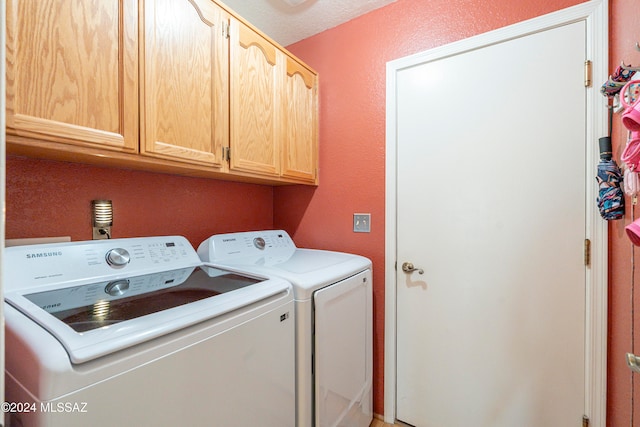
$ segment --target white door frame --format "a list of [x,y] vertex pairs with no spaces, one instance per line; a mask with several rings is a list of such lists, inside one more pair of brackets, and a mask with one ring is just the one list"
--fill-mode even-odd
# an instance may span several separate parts
[[[0,129],[2,129],[0,136],[0,208],[2,213],[0,216],[0,270],[4,272],[4,257],[3,253],[5,244],[5,216],[6,204],[5,202],[6,186],[6,80],[4,77],[0,83]],[[0,50],[0,76],[6,76],[6,50],[4,46],[6,46],[6,2],[2,1],[0,5],[0,45],[4,47]],[[5,402],[4,388],[5,382],[4,374],[5,368],[5,344],[4,327],[0,331],[0,401]],[[3,275],[0,274],[0,301],[4,301],[3,294],[3,290],[4,282]],[[0,322],[4,326],[4,306],[0,304]],[[5,426],[4,414],[0,414],[0,422]]]
[[591,265],[586,270],[585,367],[585,413],[594,427],[606,427],[607,319],[607,272],[608,253],[607,222],[601,219],[596,206],[597,188],[595,177],[599,157],[598,138],[608,134],[606,98],[599,93],[599,86],[608,79],[608,0],[593,0],[559,11],[387,63],[386,131],[385,284],[384,422],[394,423],[396,414],[396,265],[397,243],[397,167],[396,74],[404,68],[546,30],[580,21],[586,21],[586,57],[592,61],[592,86],[587,92],[586,169],[593,172],[592,176],[586,176],[586,238],[591,239]]

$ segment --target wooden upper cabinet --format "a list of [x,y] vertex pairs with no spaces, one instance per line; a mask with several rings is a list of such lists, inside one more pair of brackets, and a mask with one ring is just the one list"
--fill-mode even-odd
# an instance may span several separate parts
[[228,41],[225,36],[227,15],[214,3],[208,0],[156,0],[144,2],[143,35],[144,55],[141,59],[142,76],[141,81],[141,150],[143,154],[225,169],[226,164],[223,160],[223,148],[228,146],[229,125],[228,117]]
[[38,0],[29,1],[7,0],[6,101],[7,134],[26,138],[127,152],[137,152],[138,145],[138,0]]
[[280,142],[282,128],[280,122],[282,113],[281,102],[281,91],[284,75],[284,54],[266,39],[249,27],[231,17],[230,26],[230,120],[231,124],[230,145],[230,170],[256,174],[274,176],[280,176]]
[[60,160],[268,184],[299,183],[317,185],[317,122],[317,74],[230,10],[213,0],[6,0],[6,136],[8,153]]
[[284,137],[282,149],[282,170],[281,175],[285,178],[310,183],[317,183],[318,148],[317,143],[318,132],[317,101],[317,75],[306,67],[291,57],[287,56],[286,61],[287,66],[286,75],[283,124],[284,130]]

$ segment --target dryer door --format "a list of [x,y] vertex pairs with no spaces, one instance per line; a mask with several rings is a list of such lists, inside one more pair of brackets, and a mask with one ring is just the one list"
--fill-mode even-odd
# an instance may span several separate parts
[[329,426],[368,427],[372,419],[372,278],[370,269],[356,275],[314,292],[315,327],[314,346],[315,400],[315,425],[319,427]]

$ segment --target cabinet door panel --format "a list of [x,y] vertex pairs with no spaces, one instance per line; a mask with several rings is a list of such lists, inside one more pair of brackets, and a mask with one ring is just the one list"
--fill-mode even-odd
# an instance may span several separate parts
[[28,1],[8,0],[7,6],[7,134],[46,140],[132,152],[137,151],[138,143],[138,35],[138,8],[136,0],[48,0]]
[[280,94],[283,75],[284,57],[281,51],[261,36],[240,22],[231,19],[231,102],[230,106],[231,122],[231,157],[230,166],[232,170],[278,176],[279,172],[279,143],[281,127],[279,123],[281,116]]
[[223,15],[219,7],[207,0],[194,1],[182,0],[157,0],[145,3],[145,41],[144,74],[142,86],[142,152],[146,154],[206,165],[222,167],[222,147],[228,145],[228,48],[223,33]]
[[316,75],[291,58],[287,56],[286,93],[283,124],[284,128],[284,141],[282,149],[282,177],[305,182],[317,183],[317,80]]

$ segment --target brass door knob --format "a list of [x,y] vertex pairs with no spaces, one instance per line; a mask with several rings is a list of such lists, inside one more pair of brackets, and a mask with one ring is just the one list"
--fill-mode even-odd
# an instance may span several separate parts
[[413,264],[410,262],[405,262],[402,264],[402,268],[403,272],[407,273],[411,273],[415,271],[417,271],[420,275],[424,274],[424,270],[419,268],[415,268]]

